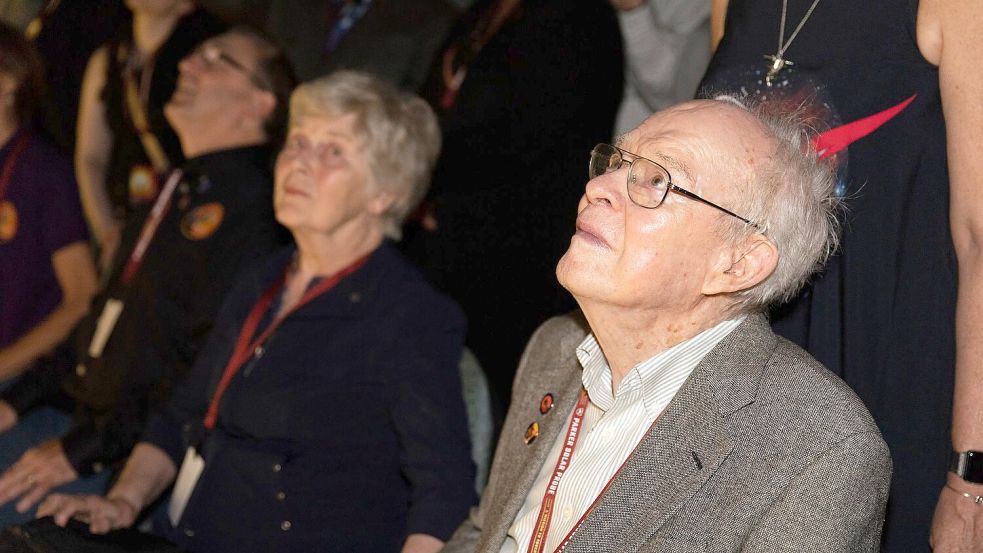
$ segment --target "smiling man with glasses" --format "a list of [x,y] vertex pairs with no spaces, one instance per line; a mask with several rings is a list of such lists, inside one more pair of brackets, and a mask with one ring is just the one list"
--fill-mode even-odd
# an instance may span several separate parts
[[589,179],[579,206],[575,233],[557,268],[557,278],[579,303],[582,312],[549,320],[532,337],[517,373],[511,407],[501,434],[489,483],[480,505],[447,545],[449,552],[634,551],[834,552],[877,551],[891,469],[888,451],[870,415],[852,391],[800,348],[774,335],[763,315],[769,306],[789,299],[835,248],[837,235],[832,169],[819,160],[793,114],[769,113],[731,97],[682,104],[658,113],[619,139],[617,146],[599,144],[590,152]]
[[[291,68],[275,46],[253,30],[234,29],[208,40],[202,49],[181,61],[177,88],[164,113],[178,135],[186,161],[167,177],[168,194],[162,193],[152,208],[136,212],[126,220],[121,243],[106,286],[77,330],[74,372],[68,375],[30,374],[0,394],[0,410],[9,413],[0,427],[0,449],[21,457],[0,474],[0,505],[9,502],[25,514],[50,491],[75,480],[97,476],[125,458],[141,434],[150,410],[165,400],[177,381],[187,374],[212,325],[224,295],[239,270],[280,246],[281,238],[272,212],[270,163],[279,137],[286,125],[286,110],[293,81]],[[67,403],[74,416],[67,432],[52,428],[31,439],[37,445],[28,449],[13,440],[21,431],[15,424],[20,417],[55,398]],[[234,65],[207,51],[227,52]]]

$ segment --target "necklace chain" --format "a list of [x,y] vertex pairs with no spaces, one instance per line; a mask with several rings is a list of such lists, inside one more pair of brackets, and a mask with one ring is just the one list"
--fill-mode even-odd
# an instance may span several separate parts
[[782,9],[780,31],[778,43],[778,49],[776,55],[777,58],[782,58],[785,52],[791,45],[806,22],[810,17],[820,1],[821,0],[814,0],[812,4],[798,24],[792,33],[787,42],[784,39],[788,2],[788,0],[783,0]]

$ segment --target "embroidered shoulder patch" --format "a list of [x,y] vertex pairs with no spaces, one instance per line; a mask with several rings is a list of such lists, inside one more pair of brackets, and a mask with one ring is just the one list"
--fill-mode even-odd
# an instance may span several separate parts
[[196,207],[185,215],[181,223],[181,231],[184,236],[190,240],[202,240],[212,235],[220,226],[224,217],[224,208],[222,204],[216,202],[212,202]]

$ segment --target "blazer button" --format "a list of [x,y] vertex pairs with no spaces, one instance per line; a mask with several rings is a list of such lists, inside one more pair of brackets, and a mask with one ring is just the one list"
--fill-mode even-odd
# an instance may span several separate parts
[[286,520],[282,522],[280,526],[281,530],[286,531],[290,530],[292,526],[291,522]]
[[272,467],[273,472],[280,472],[282,469],[282,465],[279,463],[275,463]]
[[86,376],[87,370],[86,366],[84,364],[80,363],[76,366],[75,371],[76,375],[80,378],[84,378]]
[[278,491],[275,497],[278,501],[282,501],[286,499],[286,494],[282,491]]
[[189,528],[185,528],[183,532],[188,537],[194,537],[195,533],[192,529]]

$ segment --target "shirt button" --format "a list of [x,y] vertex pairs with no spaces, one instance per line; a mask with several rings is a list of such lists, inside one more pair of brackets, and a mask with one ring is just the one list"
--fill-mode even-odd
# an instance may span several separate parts
[[185,528],[183,532],[188,537],[194,537],[195,534],[193,530],[189,528]]
[[281,530],[286,531],[290,530],[292,526],[291,522],[289,521],[283,521],[280,526]]
[[279,491],[278,493],[277,491],[276,498],[277,500],[281,501],[285,500],[286,496],[286,495],[283,491]]
[[87,369],[85,365],[80,363],[76,366],[75,371],[76,375],[80,378],[86,377],[85,376],[87,372]]
[[568,506],[562,509],[561,515],[563,520],[567,520],[571,518],[572,514],[572,508]]
[[280,472],[282,469],[282,465],[279,463],[275,463],[272,467],[273,472]]

